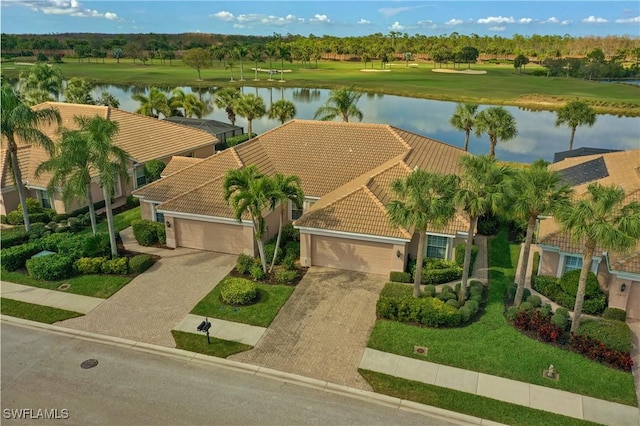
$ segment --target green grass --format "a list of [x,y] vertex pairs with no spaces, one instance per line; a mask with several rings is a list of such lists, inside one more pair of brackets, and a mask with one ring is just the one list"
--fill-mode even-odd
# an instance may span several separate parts
[[18,301],[6,298],[2,298],[0,301],[0,312],[5,315],[49,324],[84,315],[83,314],[71,311]]
[[[118,64],[113,60],[107,60],[105,64],[79,63],[70,59],[58,65],[66,78],[81,77],[97,83],[127,85],[139,85],[167,87],[183,86],[208,88],[213,86],[240,85],[263,87],[287,87],[332,88],[352,85],[359,91],[452,101],[467,101],[485,104],[501,104],[543,109],[555,109],[562,102],[576,98],[581,98],[589,102],[601,113],[619,113],[629,115],[640,115],[639,89],[630,85],[606,84],[571,78],[551,77],[536,77],[528,74],[540,66],[530,65],[525,73],[519,75],[512,66],[487,64],[472,65],[472,69],[488,71],[483,75],[458,75],[432,72],[433,63],[420,62],[419,68],[395,66],[391,72],[362,72],[363,62],[347,62],[320,61],[317,68],[295,63],[285,64],[285,68],[294,70],[284,75],[286,82],[268,81],[266,74],[259,74],[260,81],[253,82],[253,73],[248,69],[255,64],[245,63],[244,70],[246,81],[230,83],[230,72],[215,61],[213,67],[202,71],[202,81],[197,81],[197,72],[175,60],[173,66],[133,64],[129,58]],[[24,66],[3,67],[2,72],[4,78],[17,78]],[[239,79],[240,71],[238,67],[234,71],[234,78]],[[259,66],[268,68],[268,64],[260,62]],[[380,69],[379,62],[374,64],[374,69]],[[279,74],[274,79],[279,80]]]
[[489,398],[459,391],[413,381],[401,379],[383,374],[365,370],[359,370],[360,374],[369,382],[375,392],[436,407],[511,425],[551,426],[594,425],[594,423],[518,405],[499,401]]
[[28,275],[15,271],[9,272],[2,269],[2,280],[14,283],[32,286],[51,290],[55,290],[61,285],[65,283],[71,284],[67,290],[59,290],[63,292],[100,298],[108,298],[114,294],[131,281],[131,277],[112,275],[79,275],[64,280],[56,281],[46,281],[38,280]]
[[[524,336],[507,322],[503,315],[504,310],[503,295],[507,284],[513,282],[514,270],[519,252],[518,245],[508,245],[504,230],[489,243],[490,281],[489,296],[485,311],[479,320],[466,327],[451,329],[439,329],[423,328],[382,320],[377,321],[370,337],[368,347],[409,357],[425,359],[412,353],[414,345],[429,347],[428,361],[563,390],[629,405],[637,405],[633,376],[629,373],[607,367],[587,359],[576,353],[569,352]],[[560,375],[560,381],[552,382],[542,377],[542,371],[552,363]]]
[[282,285],[275,285],[257,284],[260,298],[258,303],[253,305],[236,307],[223,304],[220,300],[220,289],[227,278],[225,278],[206,296],[197,304],[191,312],[193,314],[264,327],[268,327],[294,290],[294,287]]
[[225,358],[236,353],[243,352],[252,349],[252,346],[240,343],[210,337],[211,344],[207,343],[206,335],[203,334],[199,335],[191,333],[173,330],[172,334],[176,344],[176,348],[207,355]]
[[[140,220],[141,218],[140,206],[131,209],[114,215],[114,226],[117,233],[131,226],[131,222],[135,220]],[[103,232],[108,233],[108,224],[106,220],[104,220],[97,224],[97,232]],[[92,231],[90,226],[81,231],[80,233],[85,234],[91,234]]]

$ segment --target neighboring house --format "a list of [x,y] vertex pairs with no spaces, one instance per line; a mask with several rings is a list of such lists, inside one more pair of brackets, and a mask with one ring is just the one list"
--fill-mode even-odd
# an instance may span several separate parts
[[620,152],[620,150],[607,149],[586,147],[581,147],[571,150],[563,151],[554,153],[554,158],[553,163],[559,162],[567,158],[586,156],[616,152]]
[[[73,117],[78,116],[92,117],[98,115],[118,123],[120,129],[114,139],[115,144],[127,151],[132,160],[128,165],[130,182],[120,182],[116,189],[115,202],[130,195],[131,191],[146,184],[144,166],[147,161],[157,159],[167,162],[172,156],[207,157],[214,153],[214,145],[219,141],[208,132],[104,106],[84,105],[67,103],[47,102],[33,107],[34,110],[53,107],[59,110],[62,120],[62,126],[69,129],[78,128]],[[27,197],[37,198],[45,208],[53,208],[60,213],[71,211],[84,204],[64,205],[58,192],[50,196],[46,191],[51,175],[47,173],[36,178],[35,171],[38,166],[49,157],[46,151],[41,148],[23,144],[18,140],[19,149],[18,153],[19,161],[27,192]],[[19,205],[18,194],[14,184],[13,173],[9,166],[5,148],[0,153],[0,180],[1,188],[0,213],[4,214],[15,209]],[[57,127],[52,125],[41,128],[55,143],[60,137]],[[99,201],[103,199],[101,190],[96,182],[93,189],[94,200]],[[3,148],[7,145],[3,142]]]
[[[382,274],[404,269],[409,255],[416,256],[417,236],[410,230],[390,226],[384,205],[391,200],[389,185],[395,179],[405,177],[416,167],[443,174],[456,174],[459,169],[459,158],[467,153],[456,147],[388,125],[300,120],[292,120],[251,140],[189,165],[168,163],[166,177],[133,192],[141,201],[143,218],[165,222],[167,234],[167,246],[180,246],[231,253],[256,254],[251,222],[246,216],[241,223],[234,219],[233,212],[223,198],[223,179],[227,170],[255,164],[263,174],[272,175],[278,172],[300,177],[305,200],[301,210],[290,204],[288,208],[288,218],[301,231],[301,262],[303,266],[324,266]],[[428,229],[427,256],[451,259],[454,245],[466,238],[468,219],[459,214],[444,229]],[[268,229],[265,239],[277,233],[279,215],[278,210],[265,212]]]
[[[584,194],[589,184],[597,182],[603,185],[613,185],[622,187],[627,195],[625,203],[633,200],[640,201],[640,150],[633,150],[570,158],[566,158],[560,162],[552,164],[550,168],[559,171],[563,176],[564,180],[572,186],[577,196]],[[635,248],[627,253],[612,253],[597,247],[593,257],[592,271],[597,274],[602,290],[608,294],[609,306],[626,310],[629,318],[640,319],[640,240]],[[562,232],[553,218],[541,220],[539,228],[538,246],[541,250],[541,259],[538,274],[543,275],[560,276],[569,270],[582,268],[582,245],[573,241],[568,232]]]
[[242,135],[244,131],[243,127],[238,126],[222,122],[216,120],[192,118],[176,116],[172,116],[164,119],[166,121],[191,127],[206,131],[217,138],[219,142],[216,145],[216,151],[225,149],[227,138]]

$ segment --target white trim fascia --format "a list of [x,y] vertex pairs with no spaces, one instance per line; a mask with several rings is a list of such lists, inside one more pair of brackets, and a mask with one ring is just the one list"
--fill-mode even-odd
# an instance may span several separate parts
[[0,189],[0,193],[7,193],[16,191],[16,189],[14,185],[9,185],[11,186],[7,186]]
[[[425,233],[428,237],[429,235],[442,237],[449,238],[455,238],[455,235],[438,233],[428,232]],[[465,237],[467,234],[468,233],[465,233]]]
[[142,203],[143,202],[144,202],[152,204],[161,204],[165,202],[166,201],[158,201],[146,199],[142,196],[138,196],[131,194],[135,197],[140,199]]
[[215,223],[232,224],[244,226],[253,226],[253,223],[249,220],[242,220],[242,222],[238,222],[237,220],[230,218],[219,217],[209,216],[197,214],[176,212],[159,209],[157,211],[165,215],[165,218],[170,217],[182,219],[188,219],[201,221],[206,222]]
[[305,196],[305,200],[314,201],[316,201],[320,199],[321,197]]
[[636,273],[618,271],[611,269],[610,265],[609,260],[608,252],[603,252],[603,256],[605,259],[607,270],[610,274],[614,275],[620,279],[626,279],[634,281],[640,281],[640,274]]
[[453,238],[458,237],[465,237],[465,239],[468,235],[468,232],[466,231],[456,231],[456,233],[453,237],[452,235]]
[[543,253],[544,251],[556,253],[560,253],[560,250],[558,246],[553,246],[541,244],[536,244],[542,249]]
[[29,185],[25,185],[25,188],[29,189],[38,190],[48,191],[46,187],[42,187]]
[[365,241],[398,244],[405,244],[411,241],[409,239],[404,239],[388,237],[354,233],[341,231],[330,230],[314,228],[293,226],[302,233],[315,235],[344,238]]

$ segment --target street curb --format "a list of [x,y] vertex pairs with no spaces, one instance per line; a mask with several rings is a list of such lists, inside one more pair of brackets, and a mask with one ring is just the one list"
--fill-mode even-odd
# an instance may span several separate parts
[[259,366],[239,362],[178,349],[83,331],[8,316],[0,314],[0,322],[6,323],[27,328],[42,330],[74,339],[84,340],[168,357],[178,360],[197,364],[210,365],[283,382],[345,396],[379,405],[420,414],[440,417],[449,421],[456,421],[462,424],[472,425],[505,426],[499,423],[419,403],[333,383],[321,380]]

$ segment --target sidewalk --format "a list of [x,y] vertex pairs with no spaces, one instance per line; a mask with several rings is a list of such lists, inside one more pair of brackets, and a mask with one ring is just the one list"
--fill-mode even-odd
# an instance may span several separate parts
[[640,422],[640,413],[638,408],[554,389],[461,369],[401,356],[367,348],[361,361],[360,368],[377,372],[469,393],[524,406],[603,424],[619,426],[638,426]]
[[[221,339],[237,342],[253,346],[255,346],[267,329],[266,328],[212,318],[207,318],[211,324],[209,332],[211,336]],[[197,327],[204,319],[204,317],[191,314],[188,314],[181,322],[174,327],[174,330],[197,334]]]
[[105,301],[105,299],[67,293],[59,291],[45,289],[2,281],[0,284],[0,296],[6,298],[34,304],[47,306],[85,314],[91,311]]

